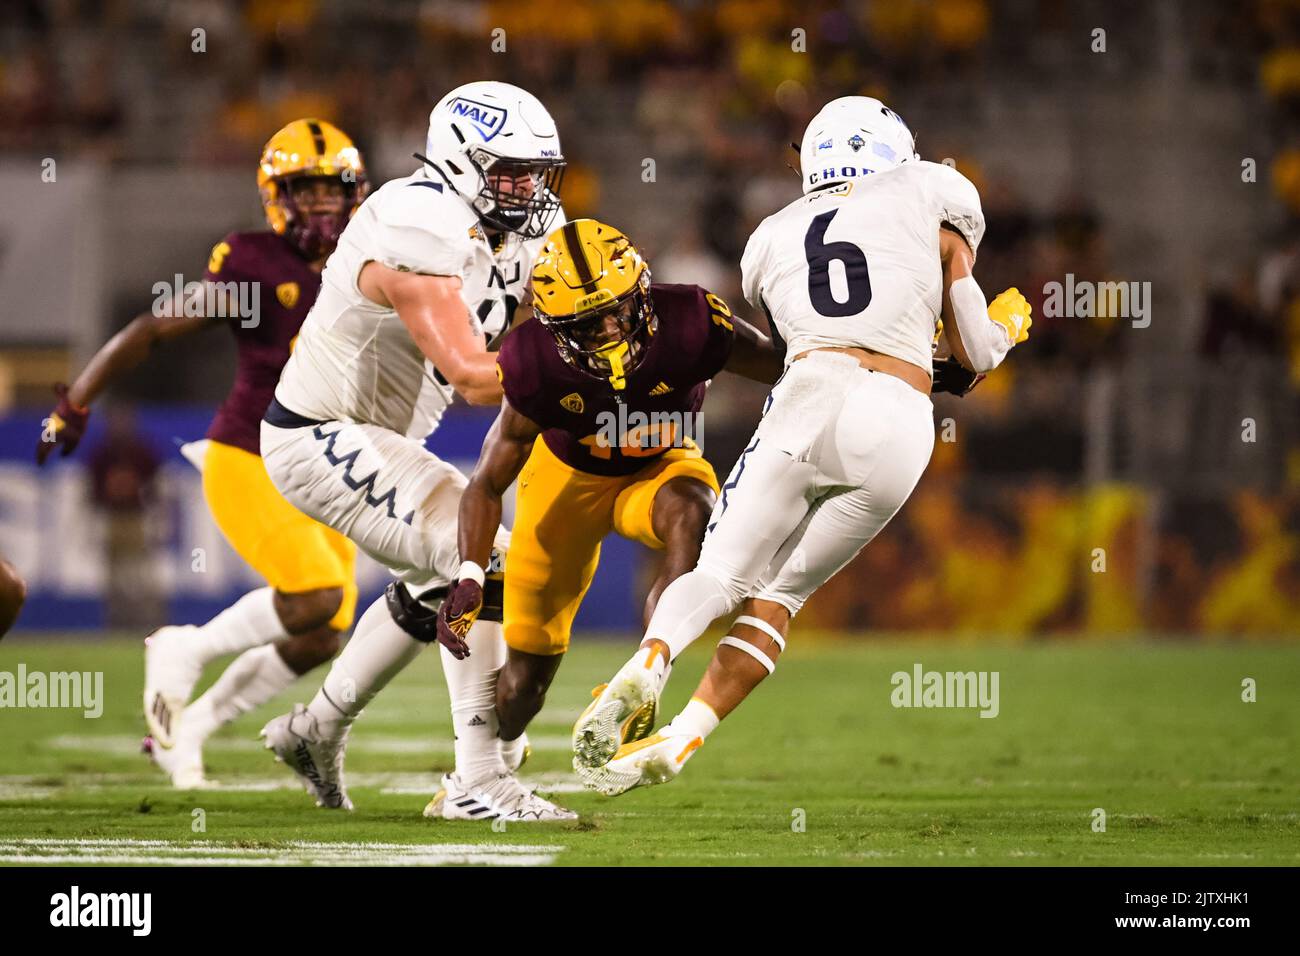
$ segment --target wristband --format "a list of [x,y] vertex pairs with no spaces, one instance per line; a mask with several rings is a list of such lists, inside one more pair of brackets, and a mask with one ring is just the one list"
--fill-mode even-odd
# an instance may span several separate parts
[[485,570],[475,562],[466,560],[462,562],[455,579],[458,581],[473,580],[482,588],[485,580]]

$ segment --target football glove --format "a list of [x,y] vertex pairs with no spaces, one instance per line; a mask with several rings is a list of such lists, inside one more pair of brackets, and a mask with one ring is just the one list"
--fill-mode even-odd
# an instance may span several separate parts
[[463,579],[453,583],[449,593],[443,602],[437,618],[437,640],[458,660],[468,657],[470,652],[466,640],[469,632],[483,606],[483,586],[476,581],[471,579]]
[[968,393],[986,377],[984,373],[975,373],[965,368],[955,357],[950,356],[943,361],[936,363],[933,368],[933,382],[931,391],[935,393],[946,392],[961,397]]
[[1030,307],[1025,297],[1013,287],[999,294],[988,307],[989,319],[1002,327],[1007,336],[1009,342],[1013,346],[1027,340],[1032,323]]
[[69,386],[59,382],[53,387],[58,400],[55,408],[42,423],[42,431],[36,451],[37,464],[42,466],[56,445],[62,445],[61,457],[66,457],[74,451],[84,434],[91,409],[73,404],[68,397]]

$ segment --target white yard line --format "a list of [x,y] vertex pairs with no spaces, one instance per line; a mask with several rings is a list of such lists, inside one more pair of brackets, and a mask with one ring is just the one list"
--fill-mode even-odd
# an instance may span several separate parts
[[[348,744],[349,752],[396,755],[412,754],[423,755],[450,755],[452,744],[449,733],[444,737],[422,739],[418,737],[367,733],[364,727],[358,726]],[[117,756],[140,754],[141,737],[127,734],[85,735],[65,734],[47,738],[44,745],[55,750],[84,751]],[[219,736],[209,740],[205,746],[206,751],[225,753],[263,753],[265,749],[261,741],[253,738]],[[537,751],[558,752],[571,750],[571,740],[568,735],[546,734],[530,737],[530,745]]]
[[178,865],[224,866],[355,865],[413,866],[452,865],[540,866],[552,864],[564,846],[516,844],[333,842],[293,841],[279,847],[245,847],[204,840],[188,842],[128,839],[38,839],[0,840],[0,863]]
[[[166,787],[166,782],[160,773],[144,768],[141,773],[84,773],[59,775],[57,784],[51,782],[51,776],[0,775],[0,800],[24,801],[44,798],[60,792],[98,790],[110,787]],[[348,773],[348,785],[357,788],[378,788],[383,794],[432,796],[439,788],[441,775],[437,773],[389,772]],[[210,789],[217,792],[273,792],[283,790],[298,791],[302,784],[288,771],[282,774],[266,776],[235,776],[225,780],[218,778]],[[546,793],[575,793],[585,789],[573,775],[563,771],[529,776],[525,770],[521,781]]]

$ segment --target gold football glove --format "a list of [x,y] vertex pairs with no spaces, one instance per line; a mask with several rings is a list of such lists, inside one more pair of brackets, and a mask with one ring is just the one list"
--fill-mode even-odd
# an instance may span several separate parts
[[1013,346],[1027,340],[1032,323],[1030,306],[1025,298],[1016,288],[1012,287],[998,295],[988,307],[989,319],[1002,327]]

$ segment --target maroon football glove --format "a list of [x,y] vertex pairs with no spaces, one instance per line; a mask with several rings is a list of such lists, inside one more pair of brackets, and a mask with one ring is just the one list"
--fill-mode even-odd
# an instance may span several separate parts
[[63,383],[58,383],[53,387],[58,399],[56,407],[42,423],[42,431],[36,452],[37,464],[41,466],[57,444],[62,446],[61,456],[66,457],[74,451],[84,434],[91,409],[75,405],[68,398],[69,387]]
[[440,609],[437,621],[437,640],[459,660],[468,657],[470,653],[466,640],[468,633],[483,606],[483,587],[471,578],[454,582]]

